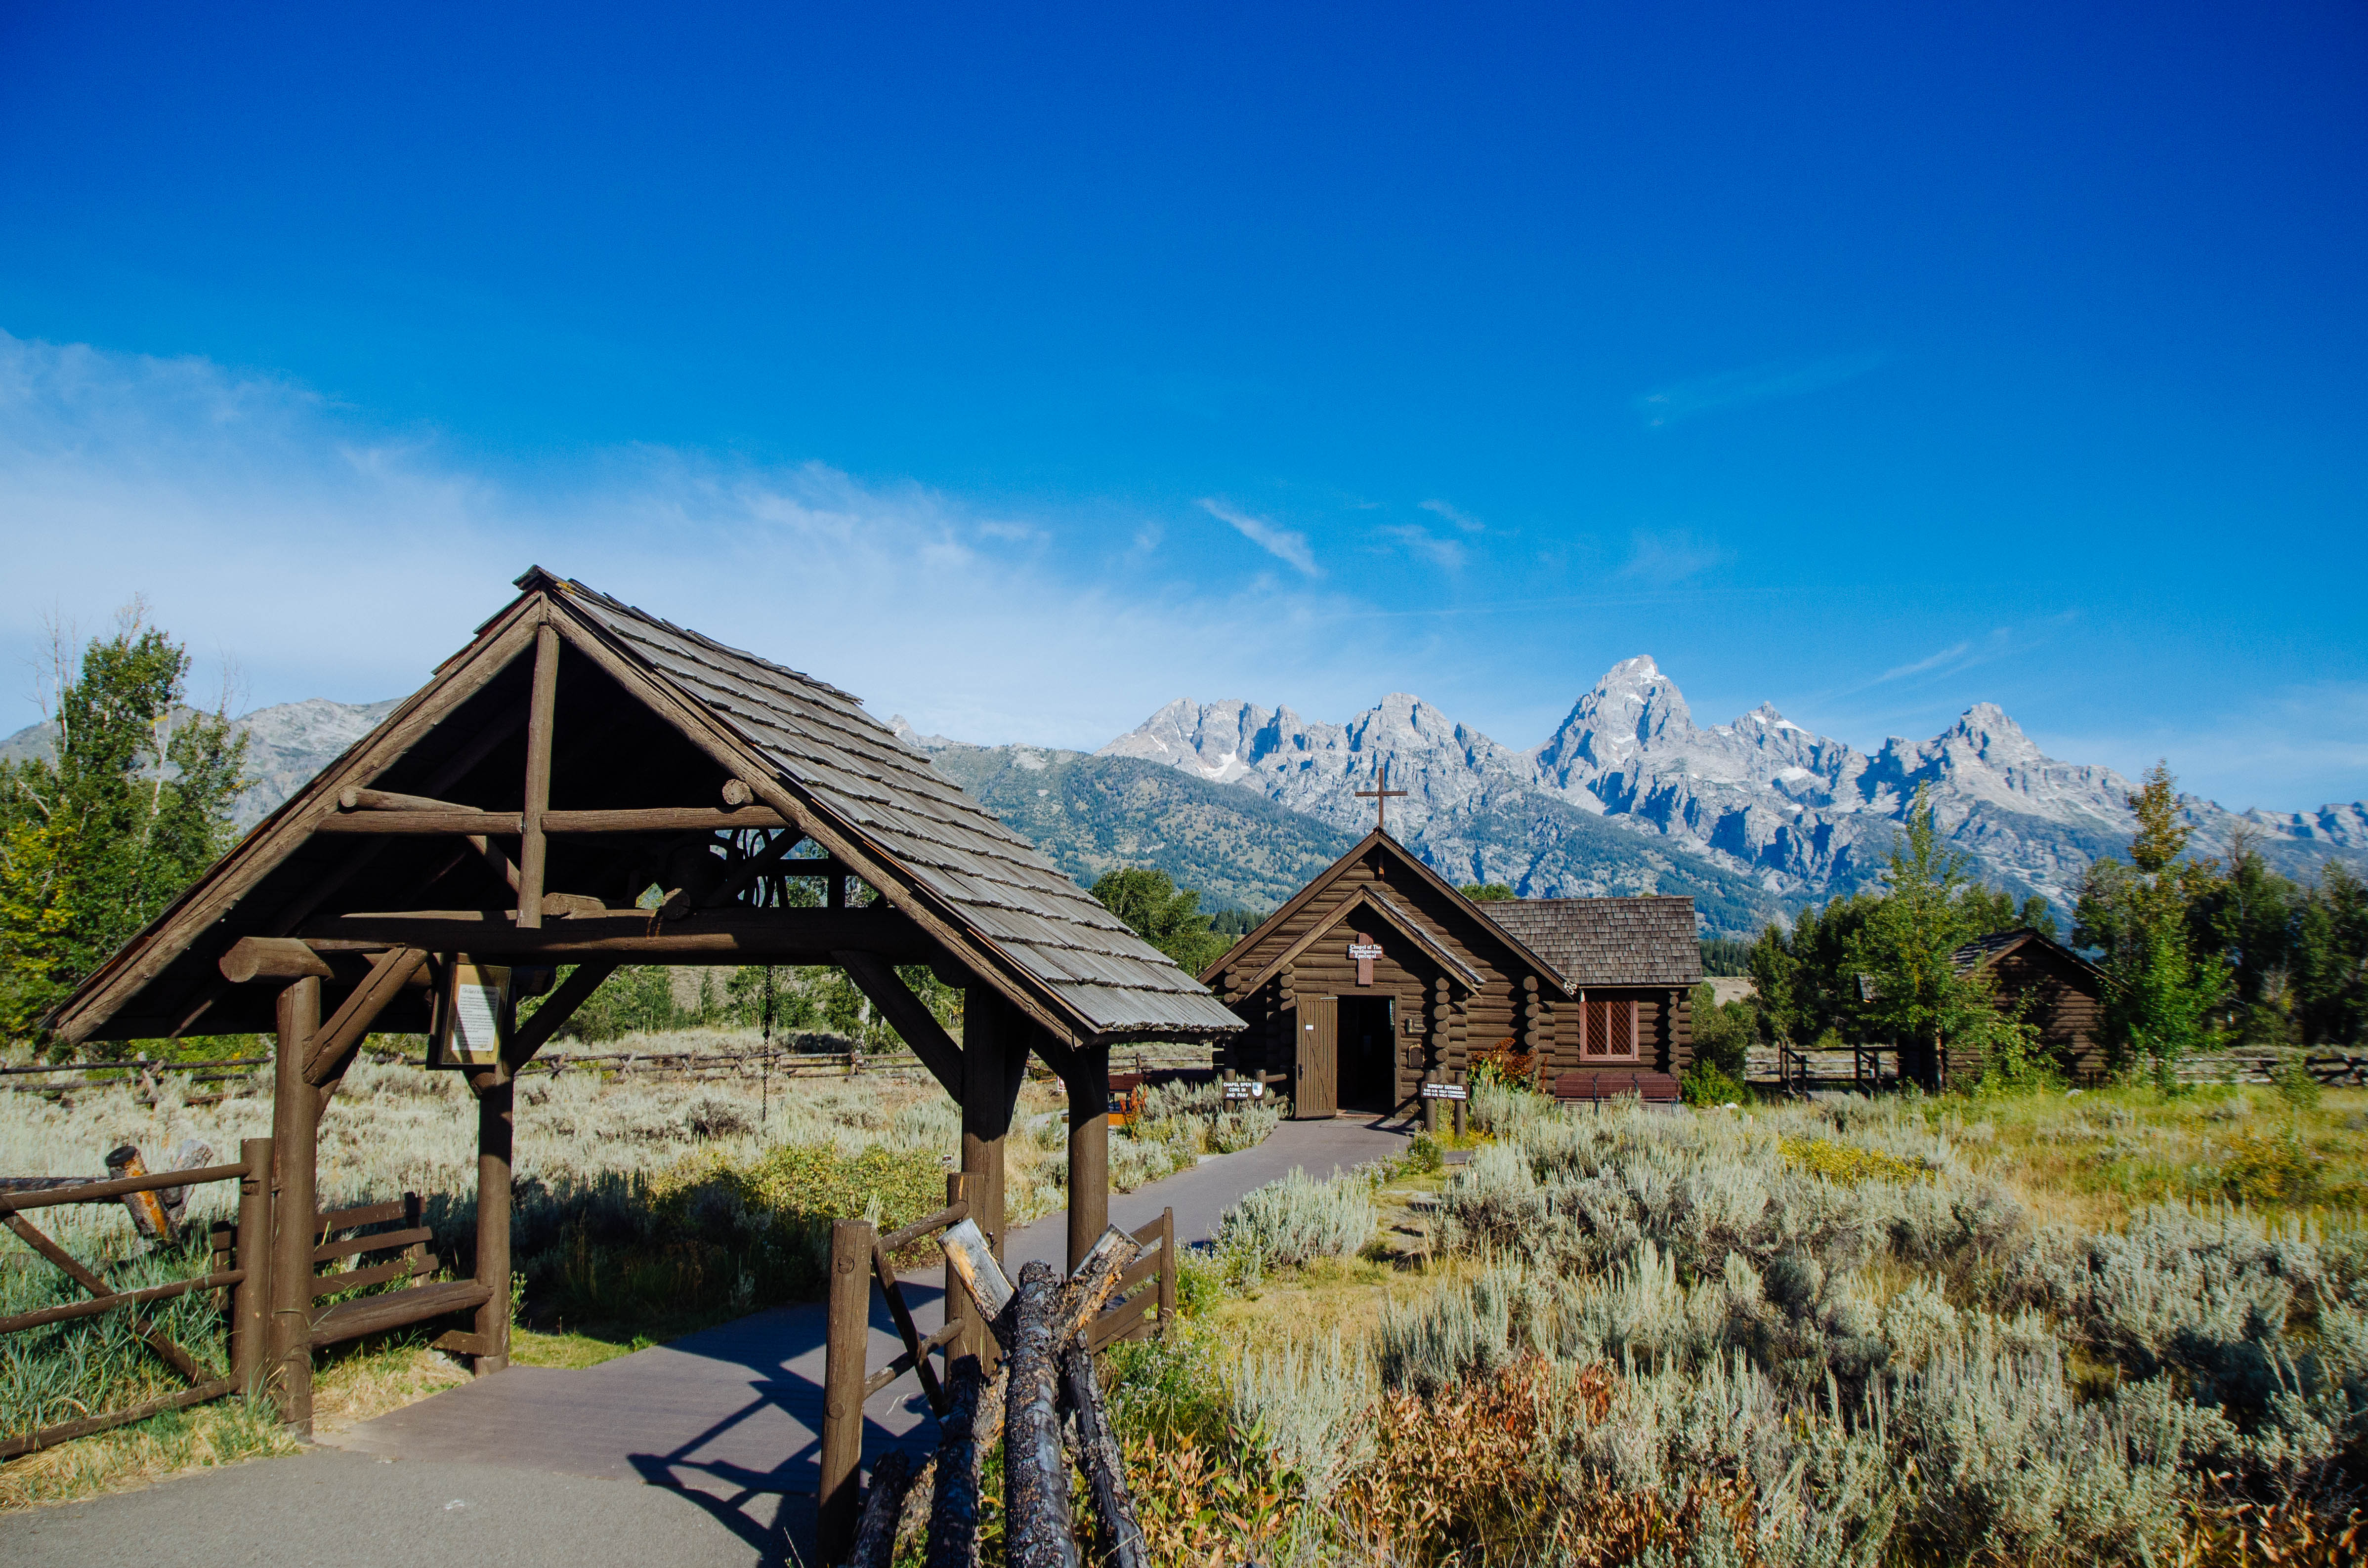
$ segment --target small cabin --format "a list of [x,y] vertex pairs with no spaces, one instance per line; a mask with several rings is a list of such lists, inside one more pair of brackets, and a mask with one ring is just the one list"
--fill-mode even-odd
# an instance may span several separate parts
[[1462,1085],[1477,1055],[1499,1049],[1530,1060],[1542,1085],[1567,1097],[1677,1097],[1677,1079],[1691,1062],[1690,995],[1701,974],[1691,900],[1656,897],[1475,903],[1377,828],[1204,971],[1201,978],[1249,1027],[1224,1047],[1219,1064],[1233,1073],[1283,1087],[1298,1118],[1413,1116],[1421,1107],[1424,1085]]
[[[1958,971],[1985,971],[1993,982],[1999,1006],[2010,1012],[2020,1007],[2021,1019],[2034,1026],[2058,1069],[2078,1082],[2095,1082],[2107,1077],[2108,1066],[2100,1034],[2103,996],[2112,981],[2096,965],[2037,930],[2022,927],[1984,936],[1955,949],[1951,960]],[[1952,1048],[1947,1066],[1948,1080],[1954,1085],[1978,1078],[1984,1068],[1977,1053]]]

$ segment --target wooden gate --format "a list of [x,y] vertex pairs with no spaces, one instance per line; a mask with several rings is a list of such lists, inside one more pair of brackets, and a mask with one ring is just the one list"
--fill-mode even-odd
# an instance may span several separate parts
[[1298,1046],[1293,1088],[1293,1114],[1295,1119],[1321,1119],[1333,1117],[1338,1109],[1338,998],[1327,996],[1302,997],[1297,1004]]
[[[116,1411],[93,1414],[79,1420],[0,1436],[0,1460],[10,1459],[65,1441],[256,1387],[262,1373],[265,1293],[262,1271],[271,1223],[271,1140],[245,1140],[238,1164],[155,1173],[0,1196],[0,1222],[89,1294],[86,1300],[0,1318],[0,1335],[125,1309],[133,1334],[189,1384],[184,1390]],[[145,1199],[170,1189],[234,1180],[241,1184],[237,1223],[215,1225],[208,1273],[131,1290],[119,1290],[28,1221],[24,1211],[67,1205],[117,1203],[134,1194]],[[229,1377],[211,1378],[192,1355],[149,1323],[141,1306],[205,1290],[229,1291]],[[170,1240],[165,1207],[150,1201],[146,1206]]]

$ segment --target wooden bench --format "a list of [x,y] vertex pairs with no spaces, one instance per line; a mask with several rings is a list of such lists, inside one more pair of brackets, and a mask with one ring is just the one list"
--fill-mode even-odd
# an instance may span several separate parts
[[1556,1100],[1603,1101],[1635,1096],[1649,1103],[1677,1103],[1681,1097],[1679,1081],[1669,1074],[1650,1070],[1598,1068],[1565,1072],[1554,1079],[1553,1088]]

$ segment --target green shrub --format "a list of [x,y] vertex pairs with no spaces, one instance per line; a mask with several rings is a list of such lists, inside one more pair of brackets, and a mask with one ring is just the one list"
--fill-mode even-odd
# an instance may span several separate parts
[[1299,1265],[1318,1257],[1353,1256],[1372,1235],[1377,1218],[1368,1182],[1355,1176],[1319,1182],[1296,1170],[1287,1177],[1252,1190],[1221,1215],[1217,1248],[1247,1278],[1256,1279],[1269,1267]]
[[1747,1073],[1748,1051],[1759,1036],[1759,1012],[1748,1000],[1717,1004],[1713,988],[1705,983],[1693,992],[1692,1035],[1694,1062],[1707,1064],[1729,1079],[1740,1081]]
[[1696,1060],[1680,1081],[1681,1093],[1687,1104],[1698,1107],[1718,1107],[1729,1104],[1754,1104],[1753,1092],[1740,1081],[1710,1062]]
[[1444,1168],[1444,1154],[1438,1142],[1426,1133],[1418,1133],[1412,1140],[1403,1159],[1406,1172],[1416,1175],[1433,1175]]
[[2323,1088],[2319,1081],[2309,1070],[2301,1057],[2294,1056],[2281,1062],[2273,1071],[2272,1077],[2278,1093],[2287,1104],[2298,1109],[2306,1109],[2317,1106],[2321,1099]]
[[1205,1254],[1199,1251],[1179,1249],[1176,1270],[1176,1292],[1178,1315],[1184,1317],[1197,1316],[1215,1306],[1224,1296],[1224,1271]]

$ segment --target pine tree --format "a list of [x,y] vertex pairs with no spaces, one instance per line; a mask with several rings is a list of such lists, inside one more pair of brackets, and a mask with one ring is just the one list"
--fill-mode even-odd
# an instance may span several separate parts
[[2339,862],[2331,861],[2323,866],[2318,885],[2308,892],[2297,924],[2295,965],[2301,1027],[2305,1043],[2355,1045],[2368,1033],[2368,884]]
[[2109,856],[2090,865],[2076,910],[2075,945],[2103,949],[2102,966],[2114,982],[2103,1002],[2107,1048],[2124,1069],[2150,1066],[2166,1085],[2172,1081],[2177,1061],[2204,1043],[2214,1009],[2228,992],[2227,967],[2216,951],[2198,952],[2190,934],[2190,905],[2210,895],[2219,877],[2216,864],[2185,857],[2192,828],[2180,819],[2174,780],[2162,762],[2146,773],[2140,791],[2126,798],[2138,821],[2126,863]]
[[223,712],[194,713],[182,706],[190,659],[136,604],[122,614],[113,636],[90,641],[71,677],[61,667],[54,708],[55,756],[0,767],[0,1030],[15,1040],[36,1035],[46,1014],[209,867],[231,842],[230,809],[239,792],[246,743]]
[[1131,868],[1105,874],[1092,888],[1093,896],[1153,946],[1167,955],[1188,972],[1197,974],[1224,954],[1229,943],[1211,931],[1212,916],[1198,913],[1198,892],[1177,889],[1167,873],[1150,868]]
[[1890,858],[1884,897],[1874,904],[1850,950],[1869,984],[1860,1010],[1862,1026],[1875,1036],[1929,1050],[1936,1074],[1952,1046],[1983,1053],[2009,1042],[2000,1033],[2007,1026],[1994,1004],[1993,987],[1984,971],[1959,969],[1952,956],[1965,941],[1993,927],[2006,895],[1993,893],[1972,881],[1970,858],[1943,841],[1935,812],[1920,788]]

